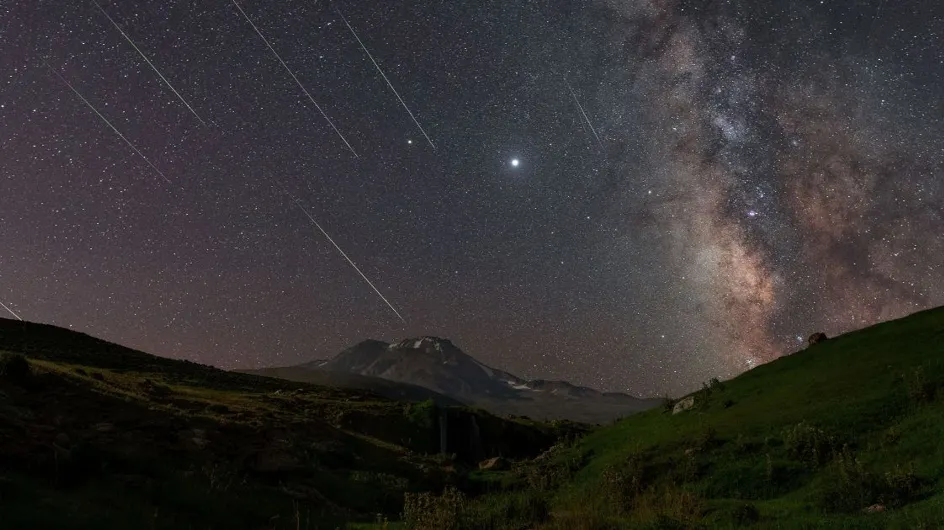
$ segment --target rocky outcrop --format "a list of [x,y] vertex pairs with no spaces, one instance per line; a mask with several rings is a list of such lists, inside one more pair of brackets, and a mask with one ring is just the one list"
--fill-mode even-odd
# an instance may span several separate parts
[[690,409],[694,406],[695,402],[695,396],[689,396],[679,400],[673,407],[672,412],[673,414],[677,414],[686,411]]
[[819,343],[828,340],[828,338],[823,332],[818,332],[811,335],[808,339],[808,347]]

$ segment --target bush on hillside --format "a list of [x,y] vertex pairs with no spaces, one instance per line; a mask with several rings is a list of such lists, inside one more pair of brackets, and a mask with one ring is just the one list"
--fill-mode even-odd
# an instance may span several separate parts
[[900,507],[916,496],[921,486],[921,482],[912,470],[898,467],[882,476],[868,471],[846,446],[839,452],[818,495],[818,503],[824,511],[843,512],[856,512],[874,504],[879,504],[891,507]]
[[718,437],[716,429],[712,425],[708,425],[698,432],[698,433],[692,440],[691,450],[696,454],[700,454],[708,451],[717,445],[719,445],[721,441]]
[[936,384],[928,380],[922,368],[917,368],[909,375],[903,376],[909,398],[914,403],[919,405],[930,403],[935,399],[938,389]]
[[826,463],[832,458],[839,446],[836,437],[815,426],[803,422],[784,430],[784,444],[789,455],[793,458],[814,465],[822,465]]
[[19,384],[24,383],[29,380],[32,374],[29,363],[24,356],[17,354],[5,353],[0,356],[0,377]]
[[531,490],[526,490],[517,493],[492,496],[487,496],[481,500],[470,504],[463,517],[463,528],[487,529],[502,530],[509,529],[532,528],[536,524],[546,522],[550,516],[550,507],[544,494]]
[[620,463],[611,465],[604,469],[601,475],[601,493],[608,504],[616,508],[618,512],[623,513],[631,511],[637,498],[649,484],[645,466],[641,455],[633,454]]
[[418,429],[425,432],[433,429],[437,421],[437,407],[434,401],[430,399],[419,403],[409,403],[406,407],[405,413],[408,420],[411,423]]
[[463,526],[463,516],[467,507],[466,497],[463,493],[452,487],[447,487],[441,495],[435,495],[429,492],[419,493],[406,493],[404,497],[404,507],[401,516],[407,528],[411,530],[461,530]]
[[540,491],[545,491],[557,489],[572,479],[577,472],[584,467],[588,455],[579,453],[575,451],[565,451],[546,459],[535,465],[527,466],[524,471],[528,486],[533,489]]

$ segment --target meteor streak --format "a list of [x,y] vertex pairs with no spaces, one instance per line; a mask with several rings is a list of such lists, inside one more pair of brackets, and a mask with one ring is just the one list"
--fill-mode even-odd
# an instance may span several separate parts
[[309,219],[354,269],[369,285],[374,291],[383,301],[396,315],[406,325],[406,320],[370,280],[366,276],[361,270],[353,261],[340,247],[314,218],[309,212],[301,203],[300,201],[286,191],[289,196],[296,205]]
[[205,127],[206,123],[183,97],[171,84],[168,80],[156,67],[132,40],[108,14],[96,0],[92,0],[96,6],[135,50],[163,81],[177,97]]
[[436,148],[432,141],[392,84],[369,51],[339,9],[338,8],[337,12],[359,44],[397,98],[408,113],[420,131],[434,149]]
[[566,84],[574,100],[590,129],[592,133],[598,142],[601,148],[603,147],[603,143],[597,133],[583,107],[579,101],[574,91],[568,82],[565,79],[565,84]]
[[174,184],[139,150],[109,121],[79,92],[59,73],[47,64],[45,65],[64,83],[91,109],[137,154],[158,174],[169,184]]
[[287,65],[261,32],[235,0],[232,0],[233,3],[263,41],[282,66],[288,72],[311,102],[333,129],[356,158],[358,158],[357,153],[321,107],[315,100],[293,72]]
[[22,321],[23,319],[18,315],[11,309],[6,305],[4,303],[0,302],[0,306],[1,306],[18,320]]

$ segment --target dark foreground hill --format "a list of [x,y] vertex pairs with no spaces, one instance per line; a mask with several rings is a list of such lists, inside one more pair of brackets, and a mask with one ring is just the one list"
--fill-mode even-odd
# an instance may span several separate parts
[[[222,371],[211,367],[157,357],[57,327],[0,319],[0,529],[256,529],[337,528],[354,522],[399,517],[406,492],[439,491],[450,485],[469,489],[468,471],[488,457],[526,458],[535,456],[563,437],[579,432],[578,427],[501,419],[476,409],[437,406],[433,401],[399,403],[367,391],[327,387]],[[448,455],[437,455],[443,442]]]
[[[395,343],[367,340],[346,349],[331,359],[315,361],[294,367],[246,371],[262,375],[273,375],[293,380],[317,382],[332,382],[339,385],[373,390],[386,395],[396,395],[390,381],[415,389],[419,387],[462,403],[483,408],[495,414],[525,416],[542,420],[564,419],[593,424],[605,423],[663,404],[661,399],[641,399],[624,393],[606,393],[560,381],[527,380],[483,364],[464,352],[449,340],[429,336],[406,339]],[[401,398],[409,394],[404,390],[400,390]],[[385,388],[379,381],[387,381]]]

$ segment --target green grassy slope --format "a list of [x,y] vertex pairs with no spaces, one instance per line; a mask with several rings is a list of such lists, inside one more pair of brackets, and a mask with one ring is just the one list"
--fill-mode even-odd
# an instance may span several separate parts
[[[449,485],[465,487],[467,470],[481,458],[501,454],[522,458],[535,455],[555,442],[562,430],[550,425],[501,419],[480,411],[461,407],[445,408],[455,457],[438,457],[438,407],[431,402],[411,403],[388,400],[370,392],[328,387],[228,372],[188,362],[164,359],[56,327],[0,319],[0,529],[93,529],[343,529],[348,523],[398,517],[406,492],[440,490]],[[483,434],[480,444],[462,446],[465,430],[473,426]]]
[[831,339],[695,393],[694,408],[677,414],[663,408],[644,412],[592,433],[577,442],[534,461],[518,463],[512,470],[481,477],[492,493],[470,499],[432,498],[432,508],[416,508],[411,517],[416,527],[509,528],[605,529],[614,528],[944,528],[944,307]]

